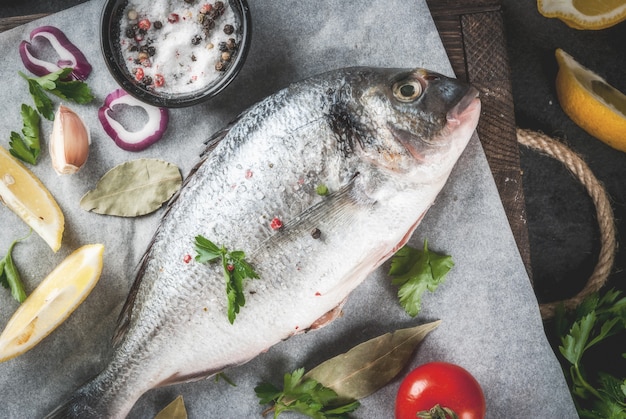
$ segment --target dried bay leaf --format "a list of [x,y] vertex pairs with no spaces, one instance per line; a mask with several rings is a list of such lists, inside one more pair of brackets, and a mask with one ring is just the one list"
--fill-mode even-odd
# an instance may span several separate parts
[[95,212],[101,214],[125,217],[134,217],[148,214],[157,210],[180,189],[182,182],[182,177],[177,166],[159,159],[138,159],[123,163],[109,170],[98,182],[95,189],[88,192],[81,198],[80,205],[83,210]]
[[184,402],[182,395],[179,395],[169,404],[155,416],[155,419],[187,419],[188,415],[185,407]]
[[342,400],[359,400],[377,391],[388,383],[405,367],[419,343],[424,339],[427,334],[439,326],[441,320],[385,334],[355,346],[347,352],[325,361],[305,374],[305,378],[311,378],[334,390]]

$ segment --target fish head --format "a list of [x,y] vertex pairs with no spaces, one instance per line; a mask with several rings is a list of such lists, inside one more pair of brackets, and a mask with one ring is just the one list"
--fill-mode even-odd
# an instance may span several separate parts
[[385,69],[380,71],[378,81],[370,83],[369,87],[361,91],[358,100],[363,113],[363,118],[372,129],[367,136],[368,141],[361,141],[361,158],[373,161],[384,170],[430,183],[434,180],[447,178],[451,170],[468,143],[477,125],[481,107],[478,90],[466,83],[423,69],[403,70]]

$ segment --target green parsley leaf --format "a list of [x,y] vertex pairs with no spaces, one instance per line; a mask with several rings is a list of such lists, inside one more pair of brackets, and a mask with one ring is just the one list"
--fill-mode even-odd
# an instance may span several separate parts
[[209,263],[221,260],[226,283],[226,292],[228,304],[227,314],[230,323],[233,324],[236,317],[240,310],[245,304],[245,297],[243,290],[246,279],[255,279],[259,277],[251,265],[245,261],[245,253],[237,250],[230,252],[223,246],[219,247],[211,241],[200,235],[195,237],[196,261],[203,263]]
[[82,81],[65,81],[72,69],[70,68],[64,68],[40,77],[30,77],[20,72],[20,76],[27,80],[29,87],[29,91],[32,97],[38,112],[48,120],[54,120],[54,113],[53,104],[46,92],[51,93],[65,100],[70,100],[80,104],[89,103],[94,97],[88,85]]
[[618,418],[622,419],[626,417],[626,381],[623,377],[619,378],[603,372],[592,373],[583,363],[585,354],[588,349],[600,344],[608,338],[626,331],[626,297],[621,297],[621,291],[609,290],[602,297],[595,293],[586,298],[576,309],[569,330],[563,327],[567,322],[566,313],[562,310],[558,311],[556,321],[561,340],[559,350],[565,361],[564,370],[569,376],[570,390],[575,400],[580,416],[586,418]]
[[317,419],[331,419],[347,418],[346,414],[355,411],[361,404],[357,401],[351,401],[347,403],[341,403],[335,391],[310,378],[303,378],[305,369],[301,368],[290,373],[286,373],[283,378],[283,391],[270,383],[263,382],[255,387],[255,393],[260,400],[260,404],[273,404],[265,413],[273,410],[275,419],[283,412],[292,411]]
[[447,274],[454,265],[451,256],[438,254],[428,250],[427,241],[425,239],[423,250],[415,249],[409,246],[405,246],[398,250],[391,260],[391,264],[389,275],[393,277],[392,284],[399,286],[398,295],[400,303],[405,310],[410,316],[414,317],[418,314],[421,307],[421,299],[426,290],[434,292],[439,285],[443,282]]
[[26,162],[34,165],[37,161],[40,151],[40,117],[36,110],[26,104],[22,104],[21,109],[21,113],[23,124],[22,132],[23,138],[18,132],[11,132],[10,141],[10,151],[13,156]]
[[12,254],[13,249],[18,242],[27,238],[30,234],[25,237],[21,238],[15,240],[11,243],[5,256],[0,261],[0,284],[6,288],[11,290],[11,294],[18,302],[22,303],[27,297],[20,275],[13,261]]

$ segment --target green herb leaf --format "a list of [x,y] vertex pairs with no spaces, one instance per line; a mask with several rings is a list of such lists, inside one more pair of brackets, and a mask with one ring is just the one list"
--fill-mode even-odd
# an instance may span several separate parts
[[134,217],[148,214],[157,210],[180,189],[182,182],[182,177],[178,168],[173,164],[157,159],[139,159],[120,164],[107,172],[98,182],[95,189],[87,193],[81,198],[80,205],[82,209],[102,214],[126,217]]
[[221,260],[223,270],[226,283],[226,290],[228,306],[227,313],[229,322],[233,324],[236,317],[240,310],[245,304],[245,296],[243,292],[245,281],[248,279],[255,279],[259,277],[250,264],[245,261],[245,252],[237,250],[230,252],[223,246],[219,247],[211,241],[200,235],[195,237],[196,261],[203,263],[209,263]]
[[626,331],[626,298],[621,298],[621,291],[609,290],[601,298],[598,293],[591,295],[584,300],[575,311],[569,330],[562,328],[567,321],[566,314],[561,309],[558,313],[557,324],[561,333],[561,345],[558,349],[568,364],[563,369],[569,374],[570,390],[575,399],[578,410],[580,416],[586,418],[618,418],[623,419],[626,411],[626,378],[618,378],[603,372],[598,372],[595,377],[583,365],[584,355],[589,348],[598,345],[609,337]]
[[88,85],[82,81],[65,81],[71,72],[72,68],[64,68],[40,77],[30,77],[20,72],[20,76],[27,80],[29,87],[29,91],[34,101],[36,108],[42,116],[49,120],[54,120],[54,115],[53,103],[45,92],[51,93],[65,100],[70,100],[80,104],[90,103],[94,97]]
[[418,314],[421,307],[421,300],[424,293],[428,290],[434,292],[439,285],[444,281],[447,274],[454,265],[451,256],[437,254],[428,250],[427,243],[425,239],[423,250],[414,249],[409,246],[404,246],[392,257],[389,275],[393,277],[392,283],[399,286],[398,295],[400,303],[405,310],[410,316],[414,317]]
[[369,340],[354,347],[347,352],[329,359],[308,372],[305,377],[312,378],[335,391],[340,401],[344,402],[361,399],[370,395],[390,382],[406,365],[410,360],[416,348],[431,331],[438,327],[441,321],[433,322],[409,328],[397,330]]
[[14,240],[9,247],[6,255],[0,261],[0,284],[11,291],[12,296],[19,302],[22,303],[27,297],[20,275],[13,261],[12,254],[13,249],[18,242],[23,240],[30,235],[30,232],[28,236]]
[[356,410],[361,404],[357,401],[351,401],[347,403],[339,402],[336,392],[313,379],[304,377],[304,369],[300,368],[284,375],[282,391],[270,383],[263,382],[255,387],[255,392],[260,400],[260,404],[274,404],[270,410],[274,410],[274,418],[278,418],[281,413],[289,411],[296,412],[316,419],[347,418],[345,414]]
[[21,114],[23,123],[22,132],[23,137],[16,132],[11,132],[10,141],[10,151],[13,156],[33,165],[36,164],[40,151],[40,117],[36,110],[26,104],[22,104],[21,109]]

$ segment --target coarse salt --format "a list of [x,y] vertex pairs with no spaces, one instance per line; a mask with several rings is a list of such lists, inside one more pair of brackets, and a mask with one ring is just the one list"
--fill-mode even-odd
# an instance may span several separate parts
[[[229,54],[234,55],[240,41],[238,31],[240,21],[226,0],[223,13],[214,19],[215,26],[207,32],[201,21],[208,18],[209,14],[201,13],[207,8],[202,4],[191,4],[178,0],[161,1],[131,0],[126,6],[120,26],[120,37],[119,42],[128,73],[136,80],[138,85],[150,90],[169,94],[188,93],[205,88],[223,75],[224,71],[215,68],[227,68],[231,61],[224,61],[223,51],[216,47],[212,48],[207,46],[233,45],[228,39],[234,39],[234,48]],[[225,25],[235,26],[235,32],[229,35],[224,32]],[[140,26],[146,27],[145,19],[150,22],[149,30],[140,30]],[[179,20],[172,22],[167,19],[174,14]],[[127,33],[134,25],[133,38]],[[160,27],[155,27],[155,22],[160,22]],[[151,46],[151,55],[146,51]],[[140,68],[141,77],[136,77]],[[162,83],[154,83],[159,79]],[[142,25],[137,24],[143,21]]]

